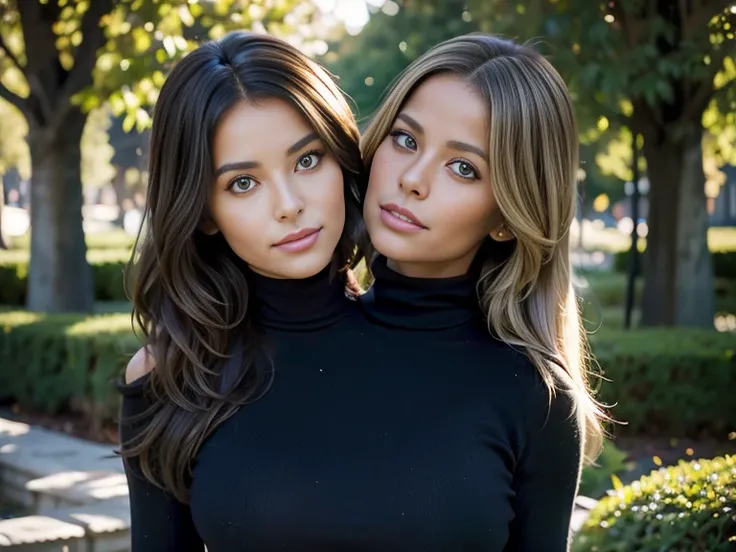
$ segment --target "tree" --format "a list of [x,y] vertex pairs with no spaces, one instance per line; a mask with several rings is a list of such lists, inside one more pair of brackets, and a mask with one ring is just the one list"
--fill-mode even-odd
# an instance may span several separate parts
[[[216,0],[199,3],[195,0],[0,0],[0,97],[16,107],[23,115],[28,125],[27,139],[31,158],[31,252],[27,306],[30,310],[54,312],[90,311],[92,307],[91,271],[86,261],[86,249],[82,227],[81,142],[88,111],[109,99],[117,115],[124,110],[128,115],[126,124],[145,126],[148,121],[145,104],[155,100],[166,67],[194,47],[195,40],[220,35],[234,28],[266,29],[277,34],[284,34],[292,28],[283,22],[290,12],[296,26],[312,15],[311,5],[290,0]],[[9,67],[22,75],[22,82],[15,87],[5,77]]]
[[496,22],[503,16],[511,18],[505,3],[469,1],[473,13],[477,10],[490,29],[516,29],[523,36],[543,35],[548,42],[550,59],[561,71],[576,94],[577,110],[593,118],[604,116],[616,126],[628,128],[643,137],[643,149],[650,186],[647,249],[644,265],[645,287],[642,308],[642,325],[712,326],[714,310],[712,263],[707,246],[707,216],[703,162],[704,115],[708,107],[713,115],[708,126],[716,127],[736,111],[736,94],[732,82],[735,77],[732,60],[736,51],[734,36],[736,13],[732,0],[704,0],[699,2],[622,0],[595,2],[587,0],[538,0],[525,10],[535,14],[531,19],[522,16],[500,28]]

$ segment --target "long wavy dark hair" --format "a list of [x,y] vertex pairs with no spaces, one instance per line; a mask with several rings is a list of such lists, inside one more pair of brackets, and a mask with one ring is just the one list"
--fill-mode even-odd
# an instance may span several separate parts
[[144,387],[151,406],[138,422],[142,428],[135,439],[121,446],[124,459],[136,458],[145,477],[180,500],[187,503],[192,462],[205,438],[243,405],[260,397],[270,385],[271,371],[268,363],[256,362],[257,351],[248,309],[249,288],[245,263],[231,250],[220,233],[209,237],[200,228],[208,219],[208,199],[214,176],[212,147],[215,129],[225,113],[238,102],[275,98],[288,101],[306,118],[342,167],[345,188],[346,224],[333,258],[332,275],[343,278],[363,255],[362,204],[367,182],[359,148],[359,131],[348,103],[329,73],[287,42],[264,35],[237,31],[218,41],[205,43],[178,62],[163,85],[154,112],[150,145],[149,182],[144,227],[138,238],[129,269],[132,283],[133,323],[144,334],[144,344],[156,365]]

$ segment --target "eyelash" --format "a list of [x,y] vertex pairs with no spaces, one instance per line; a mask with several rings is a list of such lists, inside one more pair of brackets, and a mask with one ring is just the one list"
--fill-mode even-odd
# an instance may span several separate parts
[[412,139],[416,145],[416,139],[409,133],[405,131],[396,129],[392,129],[389,133],[393,141],[396,146],[402,149],[407,150],[408,148],[399,144],[397,139],[402,136]]
[[[295,172],[308,172],[316,169],[324,156],[326,154],[320,150],[314,149],[306,152],[299,157],[295,168]],[[300,171],[298,170],[299,164],[303,159],[312,155],[316,156],[317,160],[315,166],[308,168],[304,168]],[[226,190],[231,191],[239,180],[249,180],[253,182],[257,182],[257,180],[249,176],[243,175],[239,175],[231,180],[228,184]],[[248,189],[249,190],[236,192],[239,195],[246,194],[253,190],[254,186]]]
[[[478,180],[480,177],[479,172],[475,166],[470,162],[464,159],[455,159],[448,164],[448,167],[457,163],[463,163],[469,166],[473,173],[471,176],[464,176],[454,171],[451,171],[458,177],[468,181]],[[397,129],[392,129],[389,133],[395,145],[404,150],[413,151],[406,147],[399,144],[397,140],[399,137],[404,136],[412,139],[416,143],[416,139],[411,134],[406,131]]]

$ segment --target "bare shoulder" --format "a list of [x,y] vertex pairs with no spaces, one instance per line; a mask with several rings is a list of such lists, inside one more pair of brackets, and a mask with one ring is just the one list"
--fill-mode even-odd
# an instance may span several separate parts
[[129,362],[126,368],[125,375],[125,383],[130,384],[140,379],[150,373],[155,368],[155,361],[149,350],[142,346],[134,355]]

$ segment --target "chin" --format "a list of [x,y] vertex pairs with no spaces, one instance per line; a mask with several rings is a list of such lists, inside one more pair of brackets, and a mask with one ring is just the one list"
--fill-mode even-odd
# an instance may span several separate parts
[[422,248],[417,246],[416,242],[412,243],[410,236],[403,236],[388,229],[381,225],[374,231],[369,231],[371,242],[375,250],[385,257],[394,261],[403,262],[407,262],[414,261],[416,256],[422,253]]
[[282,278],[289,279],[304,279],[312,277],[319,273],[329,265],[332,260],[333,253],[331,250],[328,254],[315,252],[310,254],[306,254],[296,258],[291,259],[280,264],[278,272],[282,274]]

